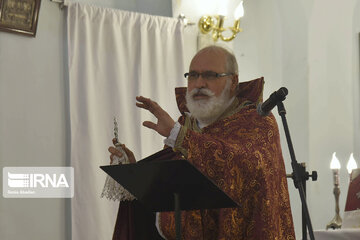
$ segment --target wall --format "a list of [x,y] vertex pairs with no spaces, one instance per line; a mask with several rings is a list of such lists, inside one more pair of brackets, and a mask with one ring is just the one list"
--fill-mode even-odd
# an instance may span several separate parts
[[[353,0],[344,1],[339,4],[335,0],[329,1],[322,0],[314,2],[309,20],[309,47],[308,51],[309,61],[309,152],[311,168],[317,170],[319,174],[319,179],[316,183],[312,183],[309,192],[309,202],[315,229],[324,228],[329,221],[335,216],[332,177],[332,173],[329,168],[332,152],[336,151],[341,164],[340,177],[340,214],[343,215],[348,185],[348,177],[346,166],[350,153],[358,150],[359,131],[354,131],[359,128],[355,126],[356,117],[359,113],[359,101],[355,99],[359,92],[354,86],[358,85],[359,78],[358,71],[359,65],[354,56],[359,54],[357,36],[359,31],[355,32],[354,25],[359,26],[354,20],[358,20],[359,8],[354,7],[360,2]],[[354,155],[359,165],[359,155]]]
[[[0,122],[0,167],[21,166],[67,166],[68,156],[69,151],[67,143],[69,134],[67,121],[68,117],[66,87],[66,72],[64,60],[66,56],[65,45],[65,16],[58,6],[48,1],[43,1],[41,5],[39,20],[36,38],[2,32],[0,32],[0,107],[1,111]],[[66,239],[69,231],[67,221],[68,213],[66,206],[68,202],[63,199],[8,199],[0,198],[1,215],[0,220],[0,238],[12,240],[19,239]]]
[[[70,134],[69,125],[67,64],[66,33],[66,9],[61,10],[58,5],[47,0],[42,0],[36,38],[28,37],[4,32],[0,32],[0,167],[21,166],[69,166],[69,143]],[[70,239],[71,234],[70,201],[63,199],[6,199],[0,196],[0,239],[13,240],[23,239],[46,240],[50,239],[57,240]],[[106,7],[111,7],[157,15],[171,16],[171,2],[166,0],[116,1],[91,0],[93,1],[82,1],[100,5]]]
[[353,21],[352,40],[352,49],[353,49],[352,53],[353,57],[352,72],[353,85],[352,88],[352,94],[354,95],[353,99],[354,127],[354,143],[353,148],[355,156],[358,156],[357,160],[360,165],[360,136],[359,138],[360,132],[360,113],[359,109],[360,95],[360,60],[359,62],[360,54],[360,13],[360,1],[357,1],[355,6],[353,10],[353,18],[352,23]]

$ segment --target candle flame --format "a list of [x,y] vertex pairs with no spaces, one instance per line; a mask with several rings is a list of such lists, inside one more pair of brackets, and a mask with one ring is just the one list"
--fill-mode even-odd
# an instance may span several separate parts
[[352,170],[356,169],[357,168],[357,164],[353,156],[353,153],[351,153],[349,160],[347,164],[347,169],[349,174],[351,174]]
[[334,152],[332,156],[332,159],[330,164],[330,168],[333,169],[340,169],[341,167],[340,163],[337,157],[336,156],[336,152]]

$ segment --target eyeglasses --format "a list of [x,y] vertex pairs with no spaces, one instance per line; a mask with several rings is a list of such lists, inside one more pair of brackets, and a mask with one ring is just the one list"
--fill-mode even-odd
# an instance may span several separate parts
[[183,76],[189,80],[187,81],[193,81],[199,78],[200,75],[204,80],[211,81],[216,80],[216,79],[221,77],[233,75],[233,73],[218,73],[211,71],[206,71],[201,73],[194,71],[192,71],[188,73],[183,74],[185,75]]

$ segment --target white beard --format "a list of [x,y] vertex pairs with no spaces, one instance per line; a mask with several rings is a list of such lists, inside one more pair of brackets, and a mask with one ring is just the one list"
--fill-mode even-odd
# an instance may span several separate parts
[[[186,105],[190,112],[192,116],[196,118],[200,123],[204,125],[208,125],[216,121],[219,116],[223,113],[230,104],[230,94],[231,80],[227,80],[226,84],[220,96],[216,97],[214,93],[210,90],[206,88],[196,88],[191,91],[186,93],[186,100],[187,104]],[[194,100],[193,96],[200,93],[210,97],[207,99]]]

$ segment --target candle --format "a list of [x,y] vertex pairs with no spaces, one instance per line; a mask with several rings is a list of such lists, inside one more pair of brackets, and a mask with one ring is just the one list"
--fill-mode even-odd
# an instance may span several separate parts
[[335,185],[339,185],[339,170],[341,167],[340,163],[337,157],[336,156],[336,152],[334,152],[332,156],[332,161],[331,159],[330,167],[333,171],[334,179],[334,183]]
[[334,188],[333,192],[335,197],[335,217],[330,221],[326,227],[326,229],[331,228],[335,229],[340,228],[341,228],[342,222],[342,220],[339,214],[339,197],[340,193],[339,182],[339,170],[341,167],[340,163],[336,156],[336,152],[334,152],[332,156],[332,161],[331,159],[330,167],[333,171],[334,183]]

